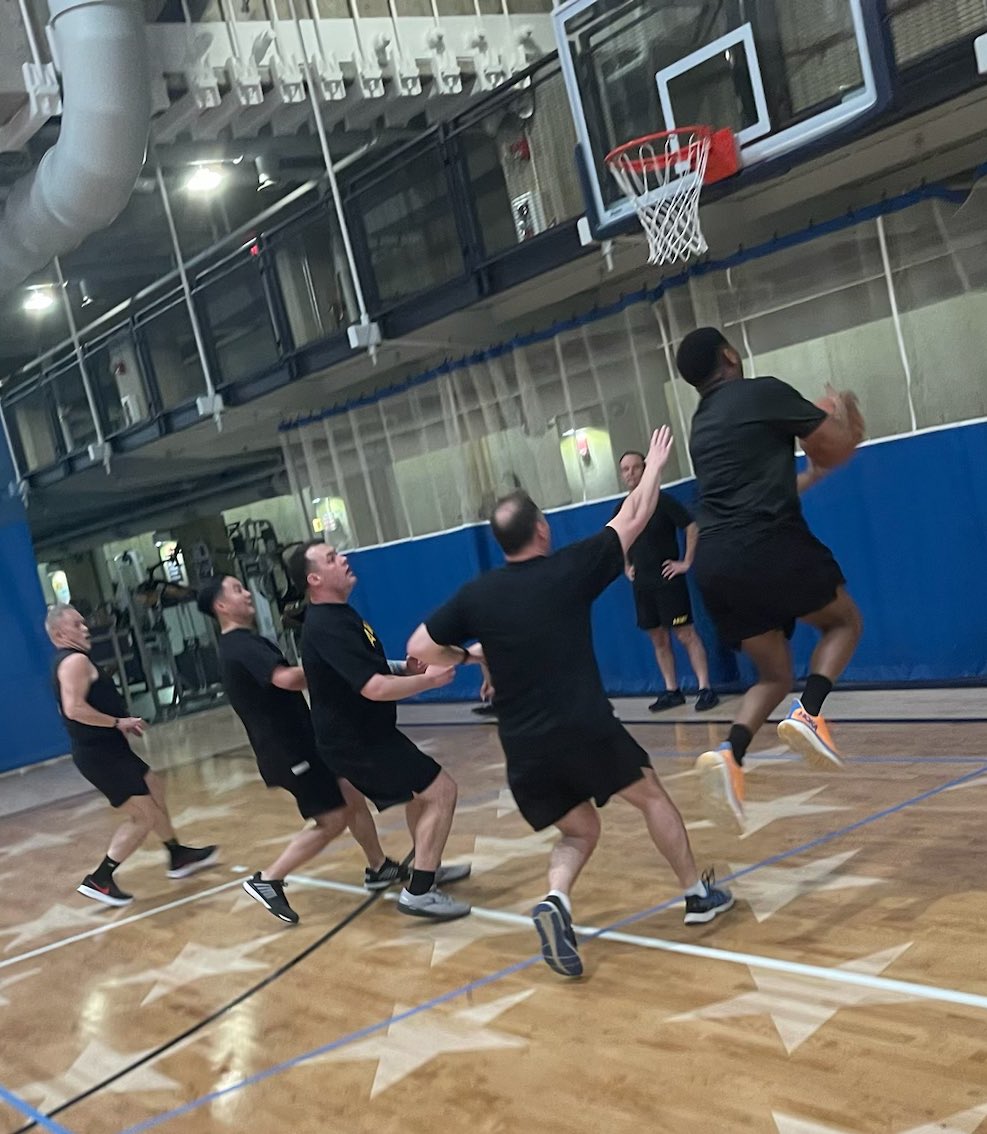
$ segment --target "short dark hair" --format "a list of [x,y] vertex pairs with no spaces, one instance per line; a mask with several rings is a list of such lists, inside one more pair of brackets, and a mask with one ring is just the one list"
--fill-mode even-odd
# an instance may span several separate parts
[[729,346],[729,342],[719,329],[707,326],[691,331],[680,343],[676,356],[676,366],[682,378],[694,387],[701,386],[711,378],[720,365],[722,348]]
[[542,512],[528,494],[520,489],[499,498],[490,517],[490,523],[495,539],[505,555],[514,555],[530,543],[535,534],[537,522],[542,518]]
[[197,608],[205,615],[215,618],[215,603],[222,591],[225,576],[219,575],[210,578],[200,585],[197,592]]
[[307,557],[310,550],[325,543],[324,539],[314,538],[294,548],[288,558],[286,566],[289,578],[299,594],[303,596],[307,594],[307,582],[308,570]]
[[646,455],[640,451],[634,450],[627,450],[619,458],[618,464],[622,463],[623,459],[628,456],[635,456],[640,458],[642,462],[646,462]]

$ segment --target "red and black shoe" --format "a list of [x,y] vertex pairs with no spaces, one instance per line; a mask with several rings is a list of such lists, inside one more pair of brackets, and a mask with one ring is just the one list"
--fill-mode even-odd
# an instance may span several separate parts
[[94,900],[113,907],[121,907],[130,904],[134,899],[132,895],[122,891],[111,877],[107,885],[102,885],[96,882],[92,875],[87,875],[77,888],[77,892]]

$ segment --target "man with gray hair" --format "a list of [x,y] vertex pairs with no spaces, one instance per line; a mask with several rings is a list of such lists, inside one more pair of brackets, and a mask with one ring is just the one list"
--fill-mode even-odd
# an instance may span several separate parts
[[126,820],[113,836],[101,864],[76,887],[80,894],[110,906],[125,906],[134,899],[114,881],[114,871],[154,832],[164,843],[170,859],[168,877],[179,880],[211,865],[217,860],[217,846],[195,848],[178,843],[168,812],[163,782],[131,748],[126,737],[143,735],[146,726],[142,718],[130,716],[114,683],[90,658],[91,634],[83,616],[72,606],[59,604],[49,611],[45,627],[56,651],[52,666],[53,690],[70,739],[73,762],[82,775],[105,796],[112,807],[122,812]]

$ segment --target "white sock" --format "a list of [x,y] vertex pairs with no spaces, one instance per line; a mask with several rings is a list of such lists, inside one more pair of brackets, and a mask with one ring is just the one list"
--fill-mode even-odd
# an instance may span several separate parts
[[548,896],[557,898],[563,905],[567,913],[571,916],[572,912],[570,899],[568,895],[558,890],[550,890]]
[[684,891],[685,896],[689,896],[706,897],[708,892],[705,883],[700,879],[692,886]]

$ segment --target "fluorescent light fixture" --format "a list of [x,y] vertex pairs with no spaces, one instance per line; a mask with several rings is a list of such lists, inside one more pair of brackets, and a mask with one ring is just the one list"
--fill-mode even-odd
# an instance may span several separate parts
[[52,288],[46,285],[28,287],[23,306],[24,310],[30,312],[38,314],[48,311],[55,305],[56,299]]
[[196,167],[185,182],[185,189],[192,193],[210,193],[216,190],[221,185],[225,178],[225,174],[215,166],[201,165]]

